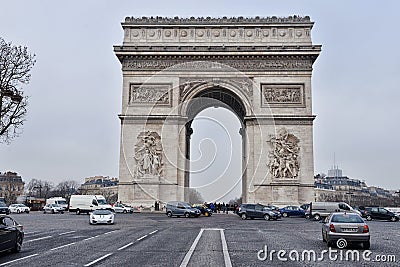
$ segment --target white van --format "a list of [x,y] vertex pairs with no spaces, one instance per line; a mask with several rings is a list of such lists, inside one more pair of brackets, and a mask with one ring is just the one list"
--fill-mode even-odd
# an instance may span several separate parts
[[101,195],[71,195],[69,206],[69,211],[71,212],[75,212],[76,214],[87,213],[94,211],[92,210],[101,209],[107,209],[112,210],[112,206],[108,204],[105,198]]
[[46,205],[49,204],[57,204],[63,208],[65,209],[63,210],[67,210],[68,208],[67,200],[65,198],[61,197],[52,197],[47,199],[46,200]]
[[[307,210],[305,214],[310,216],[316,220],[320,220],[322,218],[326,217],[330,214],[334,212],[345,212],[361,214],[359,211],[353,209],[351,206],[344,202],[312,202],[310,207]],[[311,211],[310,213],[310,209],[311,207]]]

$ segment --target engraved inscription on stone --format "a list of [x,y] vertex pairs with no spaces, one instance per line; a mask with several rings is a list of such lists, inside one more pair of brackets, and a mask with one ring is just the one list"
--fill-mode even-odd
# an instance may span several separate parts
[[136,162],[135,177],[138,178],[153,176],[161,176],[163,168],[162,157],[162,147],[161,138],[158,133],[154,132],[146,131],[139,134],[137,138],[137,142],[135,146],[135,154],[134,158]]
[[269,155],[269,164],[268,162],[269,171],[273,178],[297,178],[298,176],[300,167],[299,162],[299,154],[300,148],[298,144],[300,140],[294,135],[289,133],[285,128],[281,128],[278,132],[276,136],[272,136],[267,142],[271,145],[272,149]]
[[171,90],[172,84],[131,84],[130,87],[129,104],[148,104],[167,105],[171,105]]
[[293,107],[302,107],[305,105],[304,100],[304,84],[261,84],[262,103],[262,107],[268,107],[266,106],[273,107],[275,106],[282,107],[288,106]]

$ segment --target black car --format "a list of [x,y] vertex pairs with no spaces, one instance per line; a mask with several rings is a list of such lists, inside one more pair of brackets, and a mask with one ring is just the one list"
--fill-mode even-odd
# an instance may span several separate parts
[[363,216],[369,221],[373,219],[382,220],[389,220],[395,222],[395,221],[399,221],[399,216],[392,212],[384,208],[380,207],[366,207],[364,211],[364,215]]
[[19,252],[21,249],[24,236],[23,227],[10,217],[5,215],[0,215],[0,252],[8,251],[10,250],[14,252]]
[[10,214],[10,211],[8,207],[4,202],[0,202],[0,214],[6,214],[6,215]]
[[252,219],[257,218],[264,218],[265,220],[269,220],[271,219],[276,220],[280,218],[281,218],[281,214],[277,212],[275,212],[266,206],[259,204],[241,204],[239,207],[237,214],[238,215],[243,219],[247,219],[248,218]]
[[192,205],[192,207],[197,209],[200,210],[201,214],[207,217],[211,216],[213,212],[212,211],[211,209],[206,206],[202,204],[200,205]]

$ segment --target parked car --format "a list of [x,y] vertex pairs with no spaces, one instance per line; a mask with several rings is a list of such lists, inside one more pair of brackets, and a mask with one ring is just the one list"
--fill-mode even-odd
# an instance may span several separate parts
[[212,210],[205,205],[203,204],[196,204],[192,205],[192,207],[197,209],[200,210],[201,214],[207,217],[211,216],[213,214]]
[[304,204],[303,204],[299,207],[305,211],[310,207],[310,203],[306,203]]
[[24,237],[23,226],[19,224],[12,218],[8,216],[4,215],[0,215],[0,252],[8,251],[10,250],[14,252],[19,252],[21,249]]
[[[370,234],[368,226],[360,215],[356,213],[338,212],[340,213],[333,213],[326,217],[322,226],[322,236],[323,242],[327,242],[328,246],[333,246],[336,244],[340,248],[346,247],[346,244],[353,243],[361,243],[364,249],[370,249]],[[343,239],[346,241],[343,243]],[[342,241],[338,240],[342,239]]]
[[57,204],[48,204],[44,206],[43,211],[45,213],[64,213],[64,208]]
[[289,217],[294,216],[305,217],[305,211],[299,207],[297,206],[286,206],[286,207],[279,209],[279,210],[282,215],[282,217]]
[[316,220],[321,220],[321,218],[325,218],[326,217],[330,214],[336,212],[342,212],[355,213],[359,215],[361,215],[360,211],[355,210],[345,202],[312,202],[309,208],[307,209],[306,214],[306,218],[313,218]]
[[0,202],[0,213],[2,214],[6,214],[6,215],[10,214],[10,211],[8,207],[4,202]]
[[169,217],[176,216],[178,217],[183,216],[187,218],[192,217],[199,217],[201,213],[199,209],[191,207],[190,203],[184,202],[175,201],[171,202],[168,202],[166,208],[166,215]]
[[113,211],[117,213],[133,213],[133,209],[132,208],[121,203],[115,203],[112,208]]
[[15,213],[28,213],[30,212],[30,208],[23,204],[11,204],[9,207],[10,212]]
[[364,217],[369,221],[373,219],[382,220],[389,220],[395,222],[395,221],[399,221],[400,217],[396,214],[384,208],[380,207],[366,207],[364,213]]
[[97,209],[90,213],[89,214],[89,224],[114,224],[114,217],[115,217],[113,212],[107,209]]
[[265,220],[269,220],[271,219],[276,220],[280,218],[281,218],[281,214],[277,212],[275,212],[268,207],[260,204],[241,204],[239,207],[238,213],[237,213],[242,219],[246,219],[248,218],[252,219],[257,218],[264,218]]

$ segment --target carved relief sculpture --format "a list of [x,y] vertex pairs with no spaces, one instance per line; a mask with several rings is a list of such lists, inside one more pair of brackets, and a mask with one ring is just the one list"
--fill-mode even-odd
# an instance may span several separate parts
[[304,85],[300,84],[262,84],[262,106],[265,107],[269,106],[273,107],[276,106],[281,107],[290,106],[303,107],[305,103],[304,98]]
[[156,176],[161,176],[163,168],[162,157],[162,152],[161,137],[155,132],[146,131],[139,134],[137,138],[138,140],[135,146],[135,155],[134,157],[136,162],[135,177],[140,178],[145,175]]
[[278,132],[276,136],[272,136],[268,142],[269,142],[272,147],[272,150],[269,154],[269,171],[274,178],[297,178],[299,173],[299,151],[300,149],[298,145],[299,140],[294,134],[289,134],[285,128],[281,128]]
[[169,89],[170,91],[170,84],[162,85],[148,85],[132,84],[130,90],[130,94],[129,103],[131,104],[140,103],[144,104],[149,103],[163,105],[171,105]]

